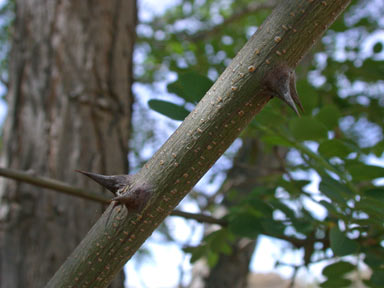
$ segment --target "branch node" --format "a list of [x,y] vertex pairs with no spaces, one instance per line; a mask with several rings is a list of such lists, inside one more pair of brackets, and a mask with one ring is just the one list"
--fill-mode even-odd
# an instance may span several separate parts
[[148,185],[134,185],[134,175],[113,175],[109,176],[78,170],[75,171],[81,173],[90,178],[113,193],[116,196],[110,200],[113,202],[113,208],[119,205],[125,205],[128,211],[140,211],[144,206],[147,202],[153,189]]
[[87,176],[111,192],[116,196],[118,191],[123,188],[132,183],[133,177],[132,175],[116,175],[108,176],[80,170],[75,170],[75,171]]
[[296,78],[294,70],[285,64],[280,64],[275,67],[268,72],[264,78],[263,81],[264,88],[274,97],[276,97],[284,101],[289,107],[293,109],[298,116],[301,116],[296,106],[297,105],[302,113],[304,111],[303,107],[299,99],[298,94],[296,88]]

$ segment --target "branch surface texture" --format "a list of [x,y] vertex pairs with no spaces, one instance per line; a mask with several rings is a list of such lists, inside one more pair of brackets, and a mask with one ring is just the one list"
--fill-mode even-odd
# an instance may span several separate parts
[[[111,205],[45,287],[106,287],[117,273],[159,225],[163,221],[224,152],[253,118],[279,90],[271,90],[270,83],[278,83],[285,98],[288,92],[281,89],[289,89],[293,69],[350,2],[349,0],[322,1],[318,0],[289,0],[280,2],[263,24],[245,45],[196,107],[175,132],[135,176],[127,188],[135,198],[135,191],[144,191],[151,194],[138,212],[127,212],[125,205]],[[280,73],[282,79],[276,82],[265,78],[278,67],[283,67],[288,73]]]

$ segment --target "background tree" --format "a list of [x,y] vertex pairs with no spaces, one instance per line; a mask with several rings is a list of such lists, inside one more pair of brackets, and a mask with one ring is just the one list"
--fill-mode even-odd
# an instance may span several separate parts
[[[136,1],[43,1],[11,1],[15,13],[11,36],[12,46],[9,61],[9,80],[7,96],[8,114],[3,130],[3,147],[2,166],[31,172],[36,175],[46,176],[91,189],[96,193],[104,193],[98,186],[75,173],[75,169],[91,170],[106,174],[128,173],[127,157],[132,105],[133,101],[131,90],[132,78],[132,57],[136,20]],[[0,287],[42,287],[72,251],[101,214],[103,206],[92,202],[46,191],[29,185],[1,179]],[[123,277],[121,273],[112,286],[123,287]]]

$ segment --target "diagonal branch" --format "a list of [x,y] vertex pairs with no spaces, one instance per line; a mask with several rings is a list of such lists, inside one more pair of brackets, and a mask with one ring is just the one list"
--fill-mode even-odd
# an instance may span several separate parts
[[122,192],[131,193],[142,191],[150,194],[148,201],[140,204],[144,207],[135,213],[129,211],[123,206],[110,205],[72,254],[55,274],[46,287],[106,287],[114,277],[158,226],[172,211],[231,144],[254,117],[273,96],[265,88],[265,75],[283,63],[293,69],[336,18],[349,4],[350,0],[314,1],[290,0],[280,2],[262,26],[250,39],[196,107],[168,140],[135,176],[131,185]]

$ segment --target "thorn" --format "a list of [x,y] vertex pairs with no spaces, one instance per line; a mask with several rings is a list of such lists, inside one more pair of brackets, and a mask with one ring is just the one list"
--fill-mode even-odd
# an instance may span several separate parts
[[294,70],[291,74],[290,81],[290,93],[294,102],[299,108],[302,113],[304,112],[304,109],[298,95],[296,87],[296,76]]
[[280,97],[278,93],[277,97],[283,100],[288,106],[294,110],[296,114],[300,117],[300,114],[295,104],[293,97],[291,97],[291,93],[287,92],[286,91],[283,95],[283,97]]
[[143,185],[126,191],[122,191],[121,194],[111,199],[111,201],[114,201],[119,204],[124,205],[125,205],[128,210],[130,211],[134,211],[141,210],[144,204],[145,205],[149,198],[152,192],[152,190],[149,186]]
[[269,92],[273,95],[284,101],[290,108],[294,110],[296,114],[300,117],[300,114],[296,106],[296,104],[303,113],[303,107],[298,97],[296,89],[295,78],[295,74],[293,70],[289,66],[285,65],[279,65],[270,71],[264,79],[264,84]]
[[114,175],[108,176],[80,170],[74,170],[87,176],[96,182],[110,191],[115,195],[116,195],[118,190],[121,189],[126,186],[131,184],[132,180],[132,175]]

